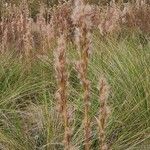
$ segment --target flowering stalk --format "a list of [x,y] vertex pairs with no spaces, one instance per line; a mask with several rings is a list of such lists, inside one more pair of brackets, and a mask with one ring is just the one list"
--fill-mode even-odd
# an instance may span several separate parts
[[66,59],[66,43],[64,34],[62,34],[58,39],[58,47],[55,52],[55,67],[57,83],[58,89],[56,93],[56,97],[58,101],[60,108],[60,112],[62,115],[63,119],[64,133],[64,149],[66,150],[70,150],[71,145],[70,143],[71,139],[71,135],[69,127],[69,118],[67,110],[67,95],[68,77],[68,73],[66,67],[67,62]]
[[92,9],[90,5],[85,5],[85,2],[82,0],[78,0],[76,1],[75,2],[75,7],[73,11],[72,20],[76,27],[76,35],[75,33],[76,39],[76,44],[78,48],[80,57],[76,64],[76,69],[78,72],[80,80],[81,80],[83,92],[84,110],[84,127],[85,145],[85,150],[89,150],[90,148],[90,121],[89,117],[90,101],[90,83],[87,77],[88,69],[88,62],[90,54],[91,42],[91,28],[92,24],[91,19]]
[[109,87],[105,78],[101,78],[99,82],[99,96],[100,106],[100,110],[99,119],[97,120],[98,122],[99,130],[100,146],[100,150],[108,150],[108,147],[106,141],[106,133],[105,128],[106,130],[106,125],[108,117],[108,110],[107,101],[109,94]]
[[8,32],[8,27],[6,25],[6,29],[5,27],[4,32],[2,38],[1,49],[1,53],[4,54],[4,53],[7,49],[7,45],[8,35],[7,36]]
[[81,56],[79,61],[77,61],[76,66],[76,68],[78,72],[82,85],[83,90],[84,94],[83,92],[84,109],[84,126],[85,142],[85,149],[88,150],[89,150],[90,146],[89,139],[90,141],[90,124],[89,115],[90,99],[90,83],[88,79],[87,79],[88,63],[88,59],[89,57],[88,52],[88,48],[86,44],[87,40],[85,36],[86,30],[82,30],[85,32],[83,32],[83,36],[82,38],[83,42],[81,46],[82,48],[80,56],[81,54]]

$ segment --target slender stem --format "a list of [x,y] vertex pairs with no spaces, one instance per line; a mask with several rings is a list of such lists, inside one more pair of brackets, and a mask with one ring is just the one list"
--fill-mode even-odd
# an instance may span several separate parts
[[80,39],[80,61],[79,61],[80,63],[79,72],[81,79],[83,89],[83,93],[84,109],[84,128],[85,144],[85,150],[89,150],[90,148],[90,121],[89,117],[90,103],[89,105],[90,101],[90,86],[89,81],[87,77],[88,72],[88,68],[89,52],[89,39],[87,37],[88,29],[87,31],[86,24],[83,23],[80,28],[81,32],[81,36],[82,35]]
[[107,84],[107,82],[105,78],[101,78],[100,80],[99,87],[100,85],[99,90],[99,95],[100,107],[99,118],[98,122],[99,130],[100,146],[100,150],[108,150],[108,147],[106,141],[106,125],[108,117],[108,110],[107,101],[109,94],[109,88]]
[[70,150],[71,144],[70,145],[71,138],[69,126],[69,119],[67,111],[67,93],[68,77],[68,73],[66,68],[67,64],[66,57],[66,39],[64,35],[61,35],[58,40],[58,47],[55,53],[55,66],[57,82],[58,85],[57,98],[59,102],[60,106],[60,112],[62,115],[64,130],[65,130],[64,135],[64,149],[66,150]]

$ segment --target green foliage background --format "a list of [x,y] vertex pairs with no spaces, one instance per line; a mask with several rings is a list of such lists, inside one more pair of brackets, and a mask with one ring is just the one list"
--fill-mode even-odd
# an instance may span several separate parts
[[[110,96],[108,102],[111,112],[107,128],[107,141],[112,150],[140,150],[142,149],[149,150],[150,140],[150,100],[150,90],[150,43],[141,45],[139,34],[130,33],[123,35],[118,39],[111,37],[101,37],[97,31],[93,36],[93,43],[92,56],[89,63],[89,70],[88,77],[91,82],[91,106],[90,115],[92,123],[92,137],[91,141],[92,145],[92,150],[98,150],[98,134],[95,118],[98,114],[99,108],[99,101],[97,85],[100,75],[103,74],[107,77],[111,90]],[[56,112],[55,107],[57,104],[54,95],[56,88],[55,75],[54,73],[52,48],[46,58],[37,58],[32,60],[32,65],[28,66],[25,61],[21,61],[13,54],[13,50],[9,53],[0,56],[0,145],[2,149],[21,150],[63,150],[62,144],[63,134],[63,130],[61,122]],[[69,71],[69,105],[75,109],[73,117],[72,130],[72,144],[79,150],[83,150],[83,144],[84,140],[82,123],[83,107],[82,93],[79,80],[73,66],[72,62],[70,61],[68,69]],[[78,53],[74,46],[69,44],[67,55],[69,60],[75,60]]]

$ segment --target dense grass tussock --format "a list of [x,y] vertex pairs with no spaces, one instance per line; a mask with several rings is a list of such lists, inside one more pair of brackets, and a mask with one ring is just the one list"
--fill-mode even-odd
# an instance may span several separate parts
[[136,1],[136,3],[122,6],[112,1],[109,6],[100,7],[97,5],[86,4],[83,0],[79,0],[72,4],[72,1],[61,3],[56,7],[49,9],[42,6],[37,16],[33,19],[27,3],[22,3],[18,5],[5,5],[0,22],[0,122],[0,149],[5,150],[80,150],[84,149],[101,150],[137,150],[144,149],[148,150],[150,146],[150,115],[149,102],[150,94],[149,90],[150,86],[150,49],[149,32],[150,22],[148,13],[150,12],[149,5],[144,1]]
[[[113,39],[102,42],[99,37],[95,36],[94,39],[94,51],[89,63],[89,79],[91,82],[91,96],[90,117],[92,120],[92,125],[91,142],[93,149],[98,150],[98,131],[96,119],[98,117],[99,105],[99,98],[97,86],[98,79],[101,73],[103,72],[109,80],[109,84],[111,87],[111,93],[108,101],[111,113],[109,119],[106,130],[106,138],[108,146],[115,150],[128,149],[140,149],[145,141],[149,140],[150,125],[149,114],[149,88],[150,72],[149,68],[150,62],[150,46],[148,45],[143,48],[139,48],[138,41],[130,39],[126,39],[123,41],[118,43]],[[1,55],[0,62],[0,119],[0,145],[1,149],[5,150],[9,149],[13,150],[48,149],[62,149],[63,125],[57,110],[57,103],[54,97],[54,94],[56,90],[56,84],[54,81],[55,75],[53,69],[52,55],[35,60],[30,68],[23,62],[19,61],[12,53],[7,55]],[[72,63],[70,61],[69,72],[69,108],[70,122],[72,133],[71,141],[75,149],[82,149],[84,141],[82,120],[83,118],[83,109],[82,92],[79,80],[75,71],[72,67]],[[76,52],[71,45],[68,48],[68,54],[71,61],[74,57]]]

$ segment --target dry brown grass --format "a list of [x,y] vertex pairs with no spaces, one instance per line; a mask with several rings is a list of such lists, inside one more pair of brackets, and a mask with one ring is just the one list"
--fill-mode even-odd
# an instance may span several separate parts
[[102,77],[101,76],[99,83],[99,100],[100,104],[99,119],[97,119],[98,124],[99,128],[99,132],[100,146],[100,150],[108,150],[108,147],[106,141],[106,133],[107,121],[109,113],[109,110],[107,102],[109,94],[109,88],[108,84],[106,80],[106,78]]
[[[7,50],[16,49],[18,54],[24,55],[28,58],[31,55],[33,55],[33,48],[40,53],[47,53],[48,49],[52,48],[54,42],[56,37],[59,33],[61,34],[64,29],[66,33],[68,41],[73,41],[74,33],[75,28],[72,22],[71,16],[73,9],[73,5],[71,1],[64,3],[60,3],[59,5],[52,8],[48,8],[43,5],[40,8],[39,12],[33,20],[30,13],[28,5],[25,1],[18,6],[9,4],[3,4],[3,10],[0,23],[0,33],[1,53]],[[129,3],[124,4],[120,6],[116,3],[112,2],[109,6],[100,7],[95,5],[91,6],[92,8],[92,20],[94,27],[98,27],[101,34],[104,35],[115,32],[120,32],[124,27],[133,28],[141,31],[148,34],[150,27],[150,17],[149,19],[150,7],[145,1],[141,1],[141,3],[137,2],[135,4]]]
[[68,72],[66,66],[67,68],[66,51],[66,39],[65,34],[63,34],[58,37],[58,47],[55,52],[55,65],[54,63],[55,68],[57,83],[58,89],[56,93],[56,100],[57,98],[60,114],[61,114],[63,119],[62,120],[64,128],[64,149],[66,150],[70,150],[71,148],[71,130],[69,126],[68,106],[68,87]]
[[[55,61],[54,63],[57,86],[56,98],[59,104],[60,108],[60,114],[62,114],[62,122],[64,129],[64,149],[68,150],[72,149],[71,140],[71,127],[69,123],[68,106],[69,101],[68,100],[68,78],[69,74],[67,68],[67,55],[66,57],[67,42],[74,38],[76,42],[72,42],[77,45],[76,46],[79,53],[79,58],[77,61],[75,66],[79,76],[81,83],[83,91],[84,113],[84,117],[83,121],[84,127],[84,144],[85,150],[90,150],[91,130],[91,126],[90,128],[91,121],[89,113],[90,109],[90,82],[88,78],[88,66],[91,53],[91,40],[92,30],[97,27],[102,35],[106,35],[113,32],[117,32],[121,30],[122,26],[124,25],[130,28],[137,28],[143,32],[150,32],[150,16],[149,18],[150,9],[149,5],[144,2],[134,4],[129,4],[121,9],[120,6],[113,2],[108,7],[100,8],[97,6],[87,4],[81,0],[76,0],[74,4],[70,1],[65,3],[61,3],[57,6],[52,9],[45,8],[44,6],[41,6],[40,10],[34,22],[30,14],[27,3],[22,3],[18,6],[12,5],[5,6],[5,11],[3,14],[0,24],[0,44],[1,42],[0,52],[3,53],[12,49],[15,49],[17,54],[21,57],[25,57],[27,60],[33,57],[36,53],[47,54],[47,50],[48,50],[52,47],[53,43],[57,42],[57,47],[54,51],[55,55]],[[108,149],[106,141],[106,134],[105,130],[108,117],[107,101],[109,91],[107,83],[105,79],[101,79],[99,88],[100,104],[100,113],[98,121],[100,142],[100,150],[106,150]],[[39,52],[34,52],[35,49]]]
[[75,37],[76,35],[76,44],[78,48],[80,58],[79,59],[76,64],[76,69],[79,75],[79,79],[80,78],[83,90],[84,111],[84,126],[85,144],[85,150],[89,150],[90,148],[90,119],[89,115],[90,103],[90,81],[89,81],[87,76],[88,70],[88,64],[91,48],[91,36],[92,18],[92,7],[89,5],[85,5],[85,3],[84,2],[79,0],[75,2],[75,5],[72,16],[73,22],[76,27],[76,32]]

